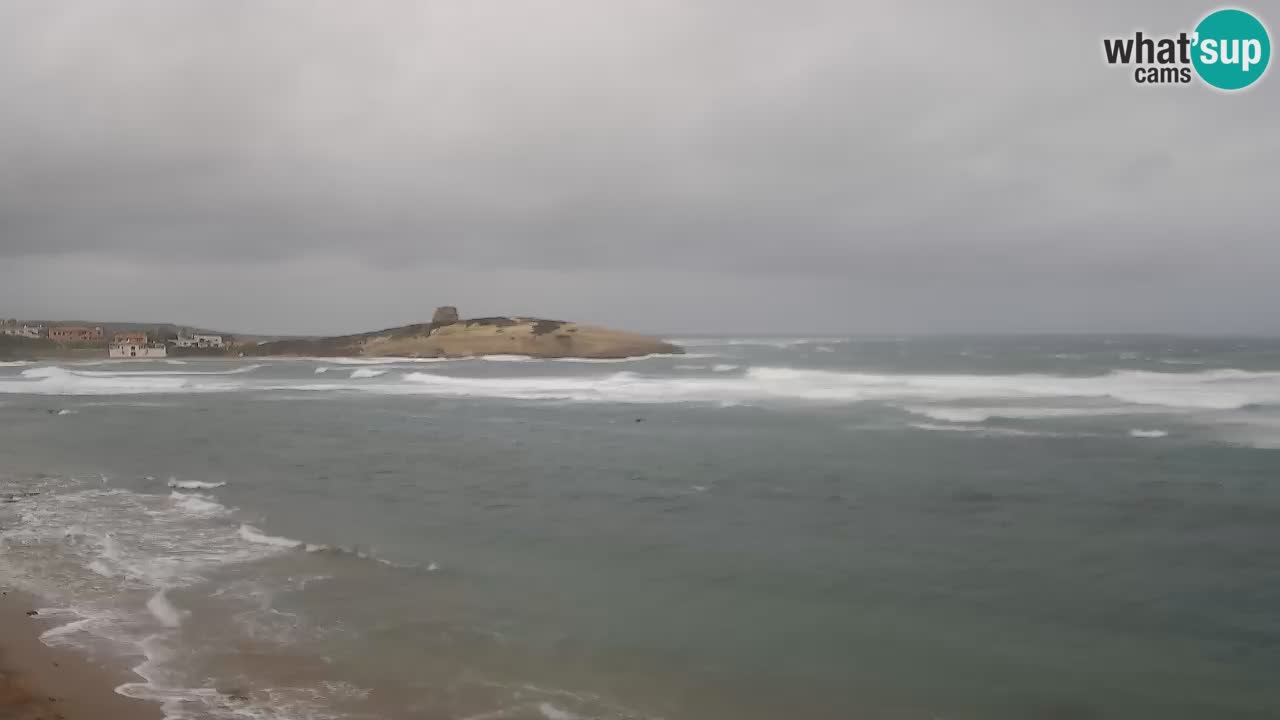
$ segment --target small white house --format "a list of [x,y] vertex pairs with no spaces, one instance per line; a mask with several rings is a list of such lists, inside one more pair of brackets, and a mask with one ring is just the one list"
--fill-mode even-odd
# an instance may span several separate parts
[[45,328],[43,325],[5,325],[0,331],[3,335],[24,337],[33,339],[40,338],[44,334]]
[[204,348],[224,348],[224,341],[221,335],[195,333],[192,337],[196,342],[197,347]]
[[181,334],[175,339],[171,340],[175,347],[183,348],[220,349],[224,348],[225,344],[222,336],[213,334],[195,333],[189,334]]
[[167,348],[163,345],[150,345],[130,341],[132,342],[111,343],[109,347],[109,358],[135,358],[139,359],[156,358],[167,358]]
[[14,320],[10,320],[0,327],[0,334],[8,334],[8,336],[37,338],[45,334],[45,325],[20,325]]

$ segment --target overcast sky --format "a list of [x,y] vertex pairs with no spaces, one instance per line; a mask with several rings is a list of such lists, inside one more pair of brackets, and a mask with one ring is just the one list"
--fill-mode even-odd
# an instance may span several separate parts
[[[527,313],[663,333],[1075,331],[1280,332],[1280,77],[1275,69],[1246,93],[1224,94],[1199,86],[1140,87],[1129,71],[1102,62],[1102,37],[1187,30],[1216,5],[1166,0],[1143,2],[821,2],[724,0],[108,1],[0,1],[0,316],[170,321],[245,332],[338,332],[422,321],[436,304],[458,304],[464,316]],[[1275,40],[1280,5],[1256,3]]]

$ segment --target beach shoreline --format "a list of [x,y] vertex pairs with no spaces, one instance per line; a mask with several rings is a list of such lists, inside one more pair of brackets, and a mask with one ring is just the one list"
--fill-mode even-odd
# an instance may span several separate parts
[[71,649],[46,646],[40,639],[41,634],[56,625],[38,616],[27,615],[43,606],[38,597],[0,585],[3,593],[0,597],[0,718],[11,720],[155,720],[164,717],[157,705],[125,697],[114,690],[122,684],[139,680],[123,662],[105,662],[87,657]]

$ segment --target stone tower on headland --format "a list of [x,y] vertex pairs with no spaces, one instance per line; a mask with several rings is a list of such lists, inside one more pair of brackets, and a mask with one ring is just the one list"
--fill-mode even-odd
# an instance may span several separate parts
[[440,325],[455,323],[459,321],[458,309],[454,306],[439,306],[434,312],[431,323]]

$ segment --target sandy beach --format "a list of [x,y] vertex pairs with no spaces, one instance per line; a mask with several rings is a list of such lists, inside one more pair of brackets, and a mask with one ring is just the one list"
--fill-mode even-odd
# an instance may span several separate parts
[[137,678],[126,667],[101,665],[70,650],[47,647],[38,637],[52,624],[28,613],[42,606],[37,598],[5,588],[0,598],[0,720],[152,720],[162,717],[158,706],[121,696],[113,690],[121,684]]

